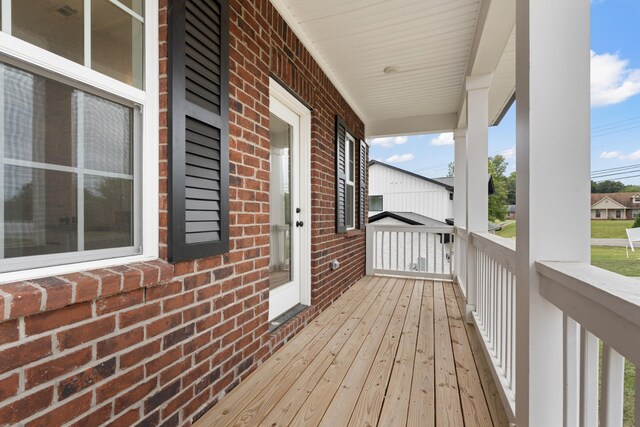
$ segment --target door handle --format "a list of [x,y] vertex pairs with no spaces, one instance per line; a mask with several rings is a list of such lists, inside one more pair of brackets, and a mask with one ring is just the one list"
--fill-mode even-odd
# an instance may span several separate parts
[[302,227],[304,225],[303,221],[296,221],[296,227]]

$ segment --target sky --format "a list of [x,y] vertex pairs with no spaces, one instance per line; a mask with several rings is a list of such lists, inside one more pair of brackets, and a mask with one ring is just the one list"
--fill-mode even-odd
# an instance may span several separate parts
[[[593,179],[597,181],[608,179],[618,180],[628,184],[640,184],[640,166],[632,168],[640,163],[640,0],[591,0],[591,167]],[[453,161],[454,153],[452,134],[447,133],[372,139],[370,157],[430,177],[446,176],[449,162]],[[502,154],[509,164],[507,174],[515,170],[515,103],[507,113],[499,125],[489,128],[489,155]],[[606,169],[631,167],[612,171]]]

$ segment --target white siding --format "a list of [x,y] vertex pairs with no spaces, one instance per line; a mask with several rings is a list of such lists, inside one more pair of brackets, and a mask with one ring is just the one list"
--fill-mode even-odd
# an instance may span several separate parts
[[[444,187],[393,169],[377,164],[372,164],[369,169],[369,195],[383,195],[383,211],[414,212],[444,222],[446,218],[453,218],[453,201],[449,200],[449,191]],[[369,212],[370,217],[380,212]]]

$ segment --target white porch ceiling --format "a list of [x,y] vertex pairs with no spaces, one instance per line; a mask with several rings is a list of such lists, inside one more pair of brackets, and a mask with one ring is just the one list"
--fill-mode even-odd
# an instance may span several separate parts
[[[504,0],[271,0],[348,101],[365,122],[368,136],[392,135],[444,131],[455,128],[458,124],[462,107],[460,101],[466,75],[472,70],[476,52],[484,52],[477,44],[496,40],[483,41],[476,29],[485,27],[479,23],[491,23],[489,2],[500,3]],[[495,90],[491,94],[491,113],[501,110],[513,93],[515,69],[513,62],[506,60],[494,75]],[[386,75],[383,70],[389,66],[399,67],[397,74]],[[505,49],[505,39],[498,48]],[[493,19],[503,19],[495,13]],[[515,19],[507,15],[505,19]]]

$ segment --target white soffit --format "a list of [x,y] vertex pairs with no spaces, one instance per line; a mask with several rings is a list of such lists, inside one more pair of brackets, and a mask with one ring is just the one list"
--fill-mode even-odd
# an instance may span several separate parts
[[510,36],[502,56],[495,70],[491,87],[489,91],[489,116],[490,124],[495,124],[502,114],[504,109],[508,106],[515,92],[515,63],[516,59],[515,42],[515,27]]
[[[365,123],[368,136],[433,132],[456,128],[460,101],[466,74],[470,71],[469,62],[472,52],[482,0],[270,0],[274,5],[323,69],[343,96]],[[397,73],[386,75],[383,70],[390,66],[398,67]],[[510,93],[505,100],[500,100],[498,110],[508,101]],[[496,101],[506,89],[495,93]]]

